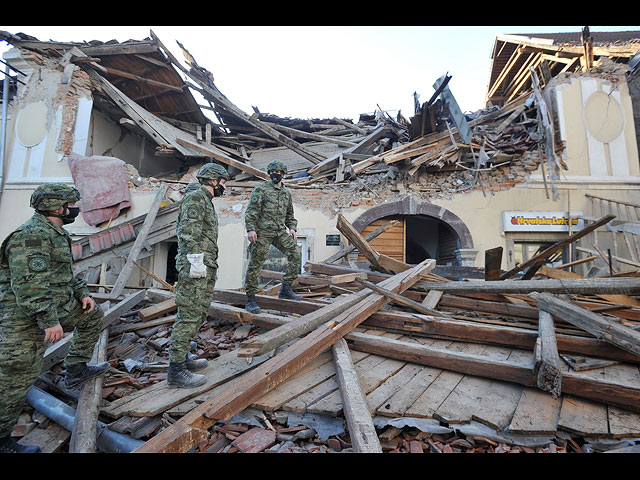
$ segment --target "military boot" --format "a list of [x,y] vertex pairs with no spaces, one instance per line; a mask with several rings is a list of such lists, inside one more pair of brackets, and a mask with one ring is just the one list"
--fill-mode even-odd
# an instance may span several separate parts
[[185,367],[190,371],[196,371],[201,370],[206,368],[209,362],[205,359],[188,358],[185,362]]
[[206,383],[206,378],[202,375],[192,373],[187,367],[187,361],[181,363],[175,362],[170,362],[167,377],[167,386],[170,388],[192,388],[200,386]]
[[[191,371],[196,371],[201,370],[207,367],[208,363],[206,359],[195,359],[196,355],[192,353],[187,353],[186,368]],[[190,352],[194,352],[197,348],[197,342],[191,340],[190,345]]]
[[247,294],[247,300],[245,308],[248,311],[253,314],[257,314],[262,312],[260,308],[257,304],[255,299],[255,295],[251,295]]
[[67,368],[65,382],[66,388],[73,388],[83,383],[87,380],[101,376],[106,372],[109,366],[109,362],[104,362],[91,366],[83,363],[83,364],[74,365]]
[[5,436],[7,437],[0,438],[0,453],[41,453],[42,449],[38,446],[30,445],[23,445],[16,442],[9,436]]
[[302,297],[296,294],[293,290],[289,284],[283,282],[279,293],[279,298],[284,299],[296,300],[300,300],[303,298]]

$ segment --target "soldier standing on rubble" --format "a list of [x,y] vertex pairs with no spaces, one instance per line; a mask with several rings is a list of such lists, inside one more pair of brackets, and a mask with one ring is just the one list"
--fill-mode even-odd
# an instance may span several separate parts
[[63,327],[74,328],[73,339],[64,361],[67,388],[77,387],[88,379],[102,375],[108,368],[107,362],[91,366],[87,364],[91,359],[102,328],[103,312],[90,296],[85,281],[74,278],[72,270],[71,238],[62,226],[73,222],[80,211],[74,205],[80,198],[79,192],[72,186],[54,183],[38,186],[31,195],[30,206],[36,210],[31,218],[7,237],[0,248],[0,452],[31,453],[41,452],[39,447],[21,445],[13,441],[10,435],[18,419],[28,392],[43,368],[43,357],[47,343],[54,343],[63,338]]
[[212,199],[223,194],[229,176],[225,168],[215,163],[207,163],[201,167],[196,176],[200,186],[190,184],[182,200],[177,222],[178,252],[176,258],[176,267],[178,271],[178,279],[175,296],[175,302],[178,308],[177,315],[172,330],[170,352],[170,361],[167,382],[169,388],[187,388],[200,386],[207,381],[203,375],[191,373],[207,367],[206,359],[189,359],[189,351],[192,340],[206,320],[216,281],[218,252],[217,242],[218,236],[218,221]]
[[282,284],[279,294],[279,298],[298,300],[302,298],[294,293],[291,287],[292,282],[296,280],[301,268],[301,256],[297,247],[297,221],[294,216],[292,196],[288,188],[284,186],[282,180],[287,171],[286,165],[280,161],[273,161],[266,167],[271,179],[258,184],[253,191],[245,215],[245,226],[250,244],[250,260],[247,268],[245,282],[245,292],[247,297],[246,310],[253,314],[262,312],[255,300],[255,295],[258,290],[258,277],[267,256],[269,249],[272,244],[286,256],[288,261],[287,270],[282,280]]

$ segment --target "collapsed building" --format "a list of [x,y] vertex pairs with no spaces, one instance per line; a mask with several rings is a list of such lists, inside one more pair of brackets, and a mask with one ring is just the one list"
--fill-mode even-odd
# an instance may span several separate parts
[[[342,313],[326,304],[328,298],[355,294],[382,281],[390,289],[396,275],[413,271],[415,285],[396,298],[388,289],[379,298],[393,299],[394,308],[412,309],[447,322],[464,310],[463,320],[538,330],[540,298],[526,294],[536,289],[526,281],[563,280],[560,292],[631,330],[638,320],[635,278],[640,262],[638,219],[640,170],[638,151],[638,56],[640,32],[590,33],[587,27],[582,32],[539,35],[499,35],[494,42],[486,108],[464,114],[453,93],[455,80],[446,74],[433,80],[433,92],[416,93],[414,114],[407,118],[380,110],[352,119],[286,119],[267,113],[242,111],[216,87],[213,73],[179,44],[186,61],[178,61],[153,33],[143,41],[66,43],[40,40],[23,33],[0,32],[0,38],[15,47],[4,55],[8,73],[3,86],[2,192],[0,198],[0,228],[3,238],[29,216],[28,199],[35,186],[48,181],[75,183],[82,195],[82,219],[71,226],[75,272],[87,280],[99,300],[113,303],[110,352],[118,362],[149,364],[149,345],[158,357],[167,343],[166,329],[158,337],[158,325],[170,325],[171,293],[175,280],[175,223],[181,196],[201,164],[212,160],[226,166],[231,174],[226,196],[213,200],[220,219],[218,289],[210,314],[219,321],[251,324],[253,333],[278,327],[282,314],[304,317],[329,308],[321,319],[335,321]],[[389,417],[437,419],[437,424],[421,425],[423,434],[448,434],[475,419],[499,432],[553,435],[566,430],[609,440],[640,436],[637,417],[639,378],[634,350],[610,351],[599,333],[556,324],[558,335],[579,336],[563,354],[565,391],[557,378],[546,387],[544,402],[527,381],[507,376],[494,364],[454,369],[447,398],[466,395],[477,399],[486,389],[483,411],[463,412],[444,401],[429,414],[415,406],[395,411],[390,400],[412,381],[430,384],[417,374],[446,377],[415,365],[417,357],[403,357],[391,343],[383,347],[346,330],[341,335],[373,358],[396,354],[391,371],[376,386],[400,383],[371,413]],[[266,178],[265,166],[275,158],[287,164],[286,184],[292,190],[304,267],[296,289],[306,298],[303,307],[269,303],[282,271],[280,253],[274,249],[264,268],[262,306],[281,313],[278,318],[251,316],[238,309],[248,256],[243,214],[254,184]],[[158,393],[162,380],[135,381],[127,374],[109,381],[101,412],[125,431],[124,419],[152,418],[136,428],[170,435],[176,418],[194,418],[201,405],[222,403],[210,395],[231,377],[207,385],[208,400],[168,400]],[[403,329],[415,318],[384,309],[362,320],[368,328],[425,334],[425,317],[410,331]],[[525,409],[525,386],[529,403],[549,403],[548,425],[529,430],[513,417],[520,399]],[[504,345],[497,332],[451,332],[426,337],[456,339],[484,347],[485,343]],[[572,377],[571,373],[586,370],[608,369],[626,377],[615,388]],[[623,287],[569,288],[568,279],[598,280],[616,276],[627,281]],[[586,421],[568,421],[570,410],[598,411],[606,426],[592,432]],[[323,408],[310,401],[297,412],[346,414],[340,397],[329,407],[326,393]],[[489,420],[490,399],[498,390],[513,401]],[[243,406],[278,411],[287,402],[268,404],[262,391]],[[126,334],[147,328],[155,315],[162,319],[142,344]],[[188,423],[191,438],[216,444],[202,435],[204,413],[196,423]],[[171,451],[156,436],[139,449]],[[311,390],[296,390],[285,382],[289,404]],[[504,288],[483,291],[477,282],[504,281]],[[217,348],[202,348],[198,354],[223,359]],[[544,299],[556,319],[570,316]],[[133,307],[144,325],[128,326]],[[449,287],[473,280],[472,291]],[[409,375],[407,365],[416,370],[402,385],[398,372]],[[52,352],[48,366],[53,372],[59,355]],[[158,409],[148,408],[151,397],[160,397]],[[429,272],[417,273],[413,270],[427,261]],[[239,414],[240,399],[226,398]],[[425,365],[443,367],[431,355]],[[370,314],[383,305],[359,307]],[[366,397],[384,395],[373,386]],[[253,367],[268,360],[255,354]],[[185,439],[174,433],[172,448]],[[481,429],[475,437],[488,438],[492,435]],[[240,437],[218,426],[217,433]],[[599,361],[583,359],[594,351]],[[510,277],[526,283],[513,287]],[[115,387],[130,382],[128,391]],[[524,343],[535,353],[530,338]]]

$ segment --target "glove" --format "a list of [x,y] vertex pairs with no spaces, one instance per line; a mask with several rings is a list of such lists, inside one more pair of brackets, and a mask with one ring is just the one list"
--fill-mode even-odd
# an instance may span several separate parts
[[206,267],[203,262],[204,258],[204,253],[199,253],[197,254],[187,254],[187,259],[191,265],[189,274],[190,278],[202,278],[206,277]]

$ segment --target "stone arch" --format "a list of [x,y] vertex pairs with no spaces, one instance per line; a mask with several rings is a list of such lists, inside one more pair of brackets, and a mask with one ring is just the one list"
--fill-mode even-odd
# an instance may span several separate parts
[[460,249],[473,249],[473,239],[468,228],[461,219],[450,211],[442,207],[423,201],[419,200],[409,195],[398,200],[373,207],[368,210],[358,217],[352,224],[359,233],[368,225],[375,220],[392,215],[422,215],[438,219],[447,224],[457,235],[460,241]]

